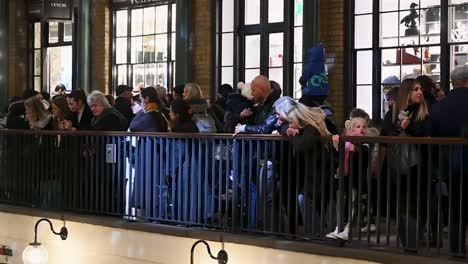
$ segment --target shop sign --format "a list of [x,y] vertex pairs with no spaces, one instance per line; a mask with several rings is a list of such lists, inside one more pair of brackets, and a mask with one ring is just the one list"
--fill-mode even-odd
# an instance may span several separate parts
[[43,3],[43,17],[45,21],[67,20],[71,20],[72,18],[72,1],[70,0],[44,0]]

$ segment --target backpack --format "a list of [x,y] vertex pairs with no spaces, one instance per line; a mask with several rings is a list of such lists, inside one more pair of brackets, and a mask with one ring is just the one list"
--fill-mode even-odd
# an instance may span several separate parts
[[214,120],[208,113],[204,112],[200,112],[198,113],[194,113],[193,115],[193,119],[195,122],[200,133],[215,133],[217,132],[216,125]]

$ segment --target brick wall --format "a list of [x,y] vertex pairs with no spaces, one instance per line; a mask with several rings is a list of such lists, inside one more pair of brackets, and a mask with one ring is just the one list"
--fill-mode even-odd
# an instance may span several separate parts
[[110,56],[112,56],[111,47],[111,37],[110,32],[111,14],[109,1],[103,0],[92,0],[92,24],[91,28],[92,54],[92,59],[91,64],[92,70],[91,75],[92,89],[99,90],[107,94],[110,93],[111,87],[110,73],[111,69],[110,60]]
[[191,46],[191,67],[191,73],[189,73],[193,82],[195,82],[199,84],[203,92],[205,98],[209,98],[212,87],[212,78],[214,77],[214,73],[212,70],[212,58],[215,54],[213,45],[212,44],[212,29],[215,25],[212,25],[212,15],[215,9],[215,8],[212,4],[212,0],[199,0],[195,1],[192,1],[192,8],[191,21],[192,25]]
[[20,95],[28,86],[28,44],[27,39],[28,29],[26,0],[9,1],[9,45],[8,49],[9,71],[9,96]]
[[338,127],[343,127],[345,118],[344,77],[344,51],[345,47],[344,38],[344,10],[345,0],[319,0],[319,39],[323,41],[325,45],[328,60],[330,95],[328,99],[335,110]]

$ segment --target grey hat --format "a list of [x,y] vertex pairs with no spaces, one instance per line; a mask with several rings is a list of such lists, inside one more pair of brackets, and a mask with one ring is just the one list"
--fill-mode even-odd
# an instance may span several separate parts
[[464,66],[457,67],[457,68],[453,70],[450,77],[452,82],[455,81],[459,81],[464,80],[468,81],[468,65],[464,65]]

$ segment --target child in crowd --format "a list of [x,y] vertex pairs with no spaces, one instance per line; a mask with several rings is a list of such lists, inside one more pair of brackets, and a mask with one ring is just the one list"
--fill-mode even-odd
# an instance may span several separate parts
[[179,99],[174,101],[170,108],[170,115],[171,131],[178,133],[198,133],[199,131],[197,126],[195,122],[192,118],[192,111],[189,104],[184,101]]

